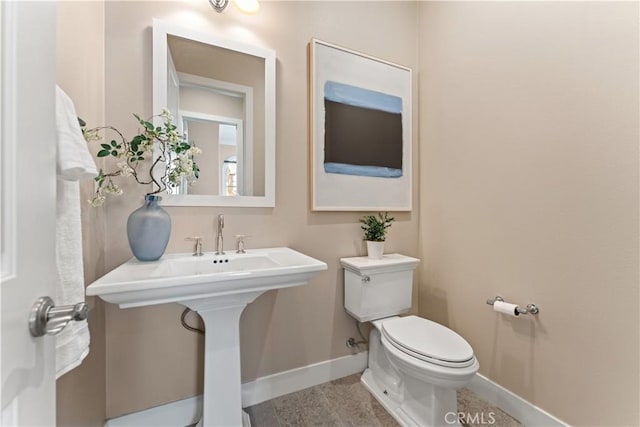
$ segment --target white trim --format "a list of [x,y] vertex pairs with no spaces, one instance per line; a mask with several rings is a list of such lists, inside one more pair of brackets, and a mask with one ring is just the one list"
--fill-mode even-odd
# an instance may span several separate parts
[[247,407],[287,394],[321,384],[353,374],[364,371],[368,362],[368,352],[364,351],[353,355],[346,356],[267,376],[259,378],[254,381],[242,384],[243,407]]
[[523,424],[530,427],[538,426],[553,427],[565,427],[569,425],[519,396],[480,374],[476,374],[470,383],[467,388],[474,392],[479,398],[499,408],[519,421]]
[[193,40],[200,43],[215,45],[223,48],[258,57],[265,58],[275,52],[268,48],[249,44],[233,39],[220,37],[211,33],[205,32],[182,26],[173,24],[159,19],[153,19],[153,28],[159,30],[163,33],[186,39]]
[[[171,203],[164,203],[164,196],[161,205],[172,206],[206,207],[214,206],[221,207],[274,207],[274,205],[270,199],[267,199],[263,196],[217,196],[193,194],[188,194],[186,195],[171,195]],[[215,205],[212,205],[212,196],[219,200]]]
[[[2,44],[7,38],[4,32],[6,27],[3,23],[3,19],[5,15],[3,11],[5,5],[0,3],[0,157],[0,181],[5,182],[3,175],[5,158],[4,142],[3,125],[4,118],[3,113],[5,107],[3,106],[4,98],[3,79],[6,74],[3,67],[7,63],[2,56],[6,49],[3,48]],[[0,276],[0,288],[2,283],[2,279],[5,275],[4,270],[5,258],[7,258],[3,249],[6,245],[4,230],[5,218],[4,206],[6,205],[5,196],[5,190],[0,183]],[[0,356],[2,353],[2,317],[0,314]],[[0,427],[3,427],[4,411],[0,411]],[[0,402],[3,402],[2,395],[2,387],[0,387]],[[0,307],[2,307],[2,293],[0,290]],[[0,357],[0,370],[2,365],[1,355]]]
[[16,99],[16,72],[15,68],[17,53],[16,39],[15,8],[14,4],[2,2],[0,6],[1,31],[0,66],[0,129],[1,146],[0,167],[0,181],[2,196],[0,206],[1,211],[0,236],[1,241],[0,252],[0,278],[2,282],[15,278],[16,266],[16,240],[15,231],[17,227],[16,204],[16,150],[15,146],[17,138],[16,131],[15,103]]
[[[368,353],[366,351],[354,355],[337,358],[259,378],[253,381],[242,384],[242,395],[243,407],[247,407],[284,395],[363,371],[367,367]],[[202,409],[202,396],[197,396],[178,401],[108,420],[104,427],[157,426],[165,426],[188,425],[197,422]]]
[[202,410],[202,395],[189,398],[169,403],[159,406],[130,414],[111,419],[105,422],[105,427],[130,427],[134,426],[138,427],[149,426],[184,426],[196,423],[199,421]]
[[[252,406],[271,399],[363,371],[367,366],[368,352],[365,351],[352,356],[346,356],[259,378],[242,385],[242,395],[243,407]],[[566,427],[568,424],[478,373],[467,387],[481,399],[501,409],[527,426]],[[108,420],[104,427],[161,426],[189,425],[198,422],[202,408],[202,396],[200,395]]]

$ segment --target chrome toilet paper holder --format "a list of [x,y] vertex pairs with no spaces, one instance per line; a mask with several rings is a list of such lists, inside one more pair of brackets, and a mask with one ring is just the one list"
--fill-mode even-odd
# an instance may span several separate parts
[[[534,315],[539,313],[539,309],[536,304],[530,303],[532,304],[527,304],[525,308],[523,308],[518,305],[516,308],[519,314],[534,314]],[[486,304],[493,306],[496,301],[504,302],[505,301],[501,296],[497,296],[492,299],[487,299]]]

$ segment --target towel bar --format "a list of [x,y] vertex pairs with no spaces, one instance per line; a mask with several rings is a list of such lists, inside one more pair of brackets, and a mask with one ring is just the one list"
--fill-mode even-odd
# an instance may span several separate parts
[[87,304],[83,302],[71,305],[56,307],[53,301],[50,297],[46,296],[38,299],[32,308],[29,320],[29,327],[31,335],[35,337],[39,337],[46,334],[55,335],[62,331],[71,321],[79,321],[87,319],[88,309]]

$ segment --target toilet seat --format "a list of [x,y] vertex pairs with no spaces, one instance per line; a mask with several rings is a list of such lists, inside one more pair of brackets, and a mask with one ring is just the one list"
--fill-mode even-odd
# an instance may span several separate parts
[[477,363],[472,348],[465,339],[453,331],[435,322],[415,316],[406,316],[383,320],[381,327],[381,333],[388,343],[405,354],[425,362],[445,367],[456,368],[463,368],[471,366]]

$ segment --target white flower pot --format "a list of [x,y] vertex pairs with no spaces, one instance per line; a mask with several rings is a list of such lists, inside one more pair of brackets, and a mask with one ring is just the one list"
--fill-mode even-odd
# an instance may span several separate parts
[[367,244],[367,248],[368,258],[375,259],[382,259],[384,250],[384,242],[370,241],[366,241]]

